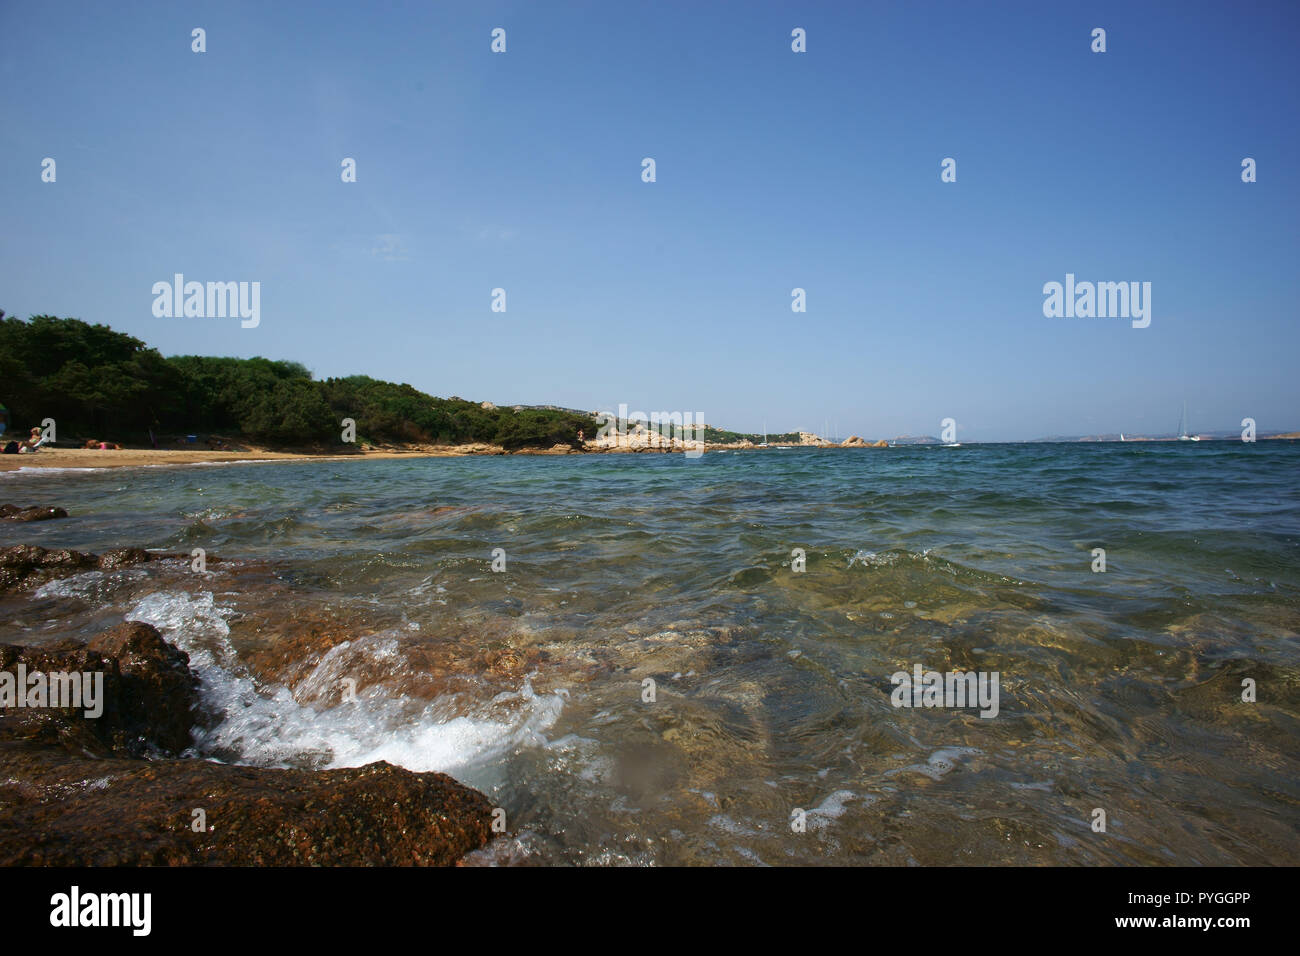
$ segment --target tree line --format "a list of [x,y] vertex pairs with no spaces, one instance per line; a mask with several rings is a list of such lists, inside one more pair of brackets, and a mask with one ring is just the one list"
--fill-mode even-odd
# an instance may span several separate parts
[[577,443],[580,429],[592,438],[598,429],[593,417],[563,411],[490,407],[458,398],[437,398],[406,384],[397,384],[360,375],[316,380],[306,367],[295,361],[198,356],[164,356],[140,340],[103,325],[45,315],[22,320],[0,313],[0,402],[9,407],[10,435],[54,418],[60,439],[93,437],[140,443],[156,438],[161,444],[183,434],[214,434],[278,447],[311,447],[341,444],[343,418],[355,420],[358,441],[381,443],[494,444],[513,449]]

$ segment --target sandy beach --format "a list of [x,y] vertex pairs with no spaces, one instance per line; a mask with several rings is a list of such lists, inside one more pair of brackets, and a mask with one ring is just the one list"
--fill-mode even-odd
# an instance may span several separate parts
[[[48,469],[93,469],[123,467],[171,466],[251,462],[330,461],[501,455],[542,456],[577,454],[667,454],[681,451],[670,446],[631,445],[622,447],[589,441],[582,450],[559,444],[549,449],[526,448],[510,451],[500,446],[477,443],[454,445],[363,446],[360,450],[346,454],[315,453],[296,451],[278,451],[252,446],[239,450],[179,449],[143,449],[97,450],[70,448],[45,448],[33,454],[0,456],[0,471]],[[709,444],[707,450],[750,450],[756,447],[749,443]],[[818,447],[837,448],[836,444]]]
[[145,449],[99,450],[48,448],[33,454],[0,456],[0,470],[11,471],[22,469],[74,469],[182,465],[274,461],[313,461],[426,457],[451,457],[472,454],[493,453],[489,446],[424,446],[405,449],[372,449],[344,455],[318,454],[273,451],[259,448],[236,451],[173,449]]

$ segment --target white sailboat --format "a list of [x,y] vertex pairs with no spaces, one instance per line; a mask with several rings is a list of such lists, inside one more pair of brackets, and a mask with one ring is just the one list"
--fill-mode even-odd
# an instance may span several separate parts
[[764,448],[768,447],[766,428],[766,422],[764,422],[763,431],[763,442],[756,447]]
[[1183,405],[1178,441],[1185,441],[1200,442],[1200,436],[1189,435],[1187,429],[1187,422],[1186,401]]
[[1125,442],[1126,440],[1123,434],[1124,433],[1120,433],[1119,440],[1121,442]]

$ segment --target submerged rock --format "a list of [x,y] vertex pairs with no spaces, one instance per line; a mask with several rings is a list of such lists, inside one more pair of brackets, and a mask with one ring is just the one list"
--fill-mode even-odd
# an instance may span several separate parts
[[0,519],[4,519],[23,522],[65,518],[69,516],[64,508],[51,506],[23,508],[10,504],[0,504]]
[[0,708],[0,865],[448,865],[489,841],[492,807],[487,798],[444,774],[412,772],[381,762],[358,768],[318,771],[255,768],[195,759],[170,759],[188,747],[197,698],[197,681],[183,652],[166,642],[152,625],[130,621],[101,634],[85,646],[69,642],[38,648],[0,644],[0,690],[10,688],[2,702],[11,705],[19,674],[102,674],[100,717],[86,718],[84,697],[80,706]]
[[17,589],[44,582],[49,579],[90,569],[98,566],[98,556],[70,550],[48,550],[34,545],[18,545],[0,549],[0,591]]
[[[11,590],[23,590],[43,584],[50,580],[89,570],[109,570],[157,560],[190,560],[188,555],[176,553],[157,553],[134,547],[114,549],[98,555],[66,549],[51,550],[32,545],[0,547],[0,592]],[[207,564],[216,564],[220,559],[215,556],[206,556]]]

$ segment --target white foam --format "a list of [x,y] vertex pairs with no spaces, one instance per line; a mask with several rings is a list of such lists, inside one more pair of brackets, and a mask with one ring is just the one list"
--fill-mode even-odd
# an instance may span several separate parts
[[925,764],[914,764],[904,767],[885,772],[886,777],[907,772],[916,772],[935,780],[939,780],[965,761],[968,757],[983,753],[978,748],[955,746],[936,749],[928,757]]
[[77,598],[85,600],[100,598],[116,586],[142,580],[149,575],[141,569],[120,569],[110,575],[98,570],[86,571],[68,577],[52,580],[33,591],[33,597],[39,599],[56,598]]
[[7,469],[0,472],[0,474],[37,473],[62,472],[91,472],[103,470],[98,468],[88,467],[46,466],[21,466],[16,469]]
[[807,826],[817,829],[842,816],[846,809],[847,802],[858,798],[854,792],[846,790],[839,790],[830,794],[817,806],[807,811]]
[[213,728],[195,731],[200,753],[233,753],[238,762],[261,766],[311,765],[324,768],[354,767],[381,760],[412,770],[449,772],[468,782],[498,776],[500,756],[516,748],[546,745],[545,733],[554,725],[564,705],[561,694],[537,694],[527,679],[517,691],[501,693],[488,702],[467,703],[461,698],[439,698],[428,702],[390,696],[381,685],[367,686],[352,700],[325,708],[312,705],[338,688],[354,655],[364,655],[370,668],[376,661],[393,670],[406,666],[394,635],[374,635],[343,643],[327,652],[294,694],[285,685],[259,686],[240,664],[229,639],[228,617],[234,612],[217,604],[211,593],[158,592],[140,601],[125,617],[156,625],[166,638],[190,654],[192,668],[200,675],[202,704],[218,718]]

